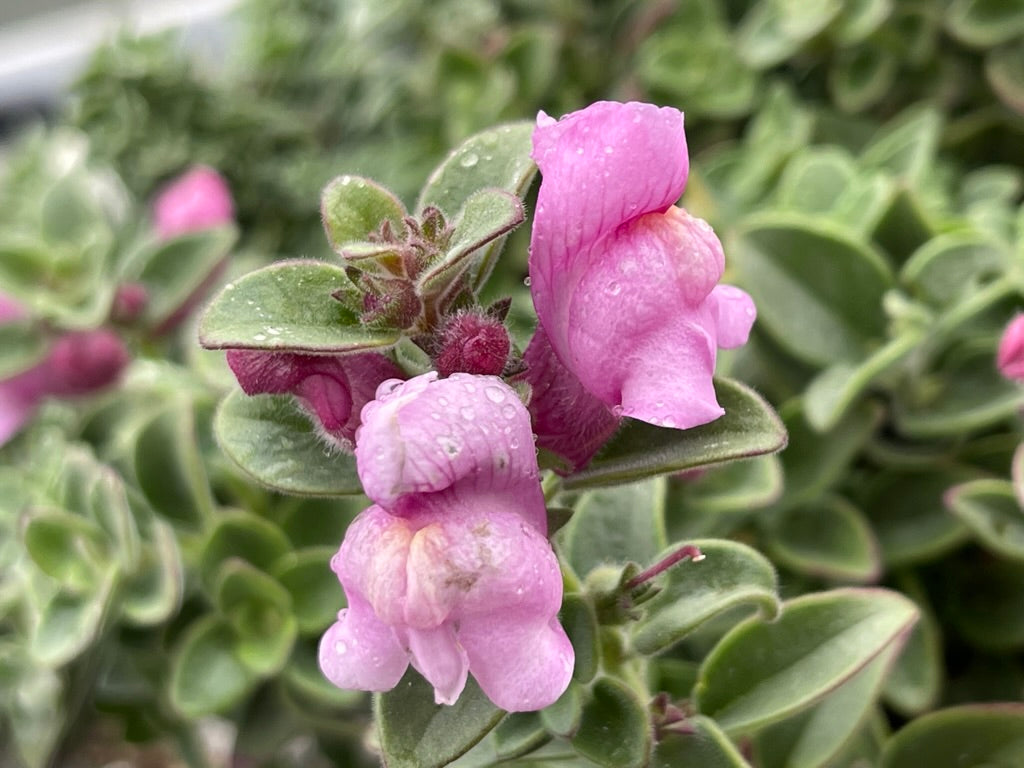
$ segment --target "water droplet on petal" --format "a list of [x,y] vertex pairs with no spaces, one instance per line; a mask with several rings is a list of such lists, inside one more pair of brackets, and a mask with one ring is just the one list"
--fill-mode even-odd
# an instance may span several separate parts
[[347,651],[347,646],[344,642],[339,640],[335,644],[334,649],[337,655],[344,655]]
[[505,395],[501,389],[495,386],[491,386],[486,388],[485,392],[489,400],[495,403],[500,403],[504,401]]
[[514,419],[517,414],[517,410],[512,404],[508,404],[502,407],[502,413],[505,418],[510,419]]
[[474,419],[475,415],[473,408],[467,406],[460,408],[460,414],[462,418],[468,421],[472,421]]
[[531,283],[531,279],[530,276],[526,276],[528,277],[525,277],[523,282],[526,287],[530,287]]
[[472,151],[464,155],[460,160],[460,165],[465,168],[470,168],[474,166],[478,163],[479,159],[478,155]]
[[609,145],[604,147],[604,152],[607,154],[611,154],[614,152],[614,148]]
[[263,334],[256,334],[253,336],[253,340],[259,342],[266,340],[266,336]]
[[618,296],[621,292],[621,285],[616,281],[612,281],[607,285],[606,290],[607,293],[613,296]]
[[448,399],[444,397],[439,397],[438,400],[438,404],[443,407],[446,407],[449,403]]

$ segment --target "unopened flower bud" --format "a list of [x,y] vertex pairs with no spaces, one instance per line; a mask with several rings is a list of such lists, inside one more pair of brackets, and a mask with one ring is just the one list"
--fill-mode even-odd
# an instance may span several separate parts
[[106,387],[115,381],[129,360],[127,351],[119,337],[107,329],[67,333],[58,340],[50,353],[51,394],[67,396],[84,394]]
[[1001,373],[1005,378],[1015,381],[1024,381],[1024,313],[1020,313],[1014,317],[1005,329],[998,348],[997,364]]
[[436,367],[439,374],[445,378],[455,372],[463,372],[482,375],[500,375],[505,368],[511,347],[509,335],[504,324],[492,317],[472,312],[463,312],[450,317],[442,327],[436,360]]
[[148,292],[144,285],[137,283],[124,283],[117,288],[111,309],[111,318],[114,322],[128,324],[137,320],[143,313],[149,300]]

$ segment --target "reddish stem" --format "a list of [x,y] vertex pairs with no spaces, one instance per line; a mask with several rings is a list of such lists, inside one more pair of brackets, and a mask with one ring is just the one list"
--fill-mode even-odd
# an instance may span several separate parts
[[627,582],[623,587],[628,590],[635,589],[683,560],[688,558],[695,562],[703,560],[705,556],[698,547],[688,544],[683,546],[659,562],[638,574]]

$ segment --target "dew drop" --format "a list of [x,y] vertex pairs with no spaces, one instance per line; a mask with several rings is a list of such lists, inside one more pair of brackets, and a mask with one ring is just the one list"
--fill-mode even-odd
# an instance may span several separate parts
[[471,421],[474,419],[475,415],[473,408],[466,406],[460,409],[460,414],[464,420]]
[[439,420],[441,419],[441,415],[437,412],[433,412],[429,415],[435,420]]
[[478,163],[479,159],[478,155],[472,151],[464,155],[460,160],[460,165],[465,168],[470,168],[474,166]]
[[518,587],[516,590],[516,594],[518,595],[522,595],[524,593],[524,589],[522,587]]
[[514,437],[510,439],[509,444],[510,448],[515,449],[519,448],[519,440]]
[[608,145],[604,147],[604,152],[607,154],[611,154],[614,152],[614,148],[612,146]]
[[348,651],[347,646],[344,642],[339,640],[335,644],[334,648],[335,652],[339,655],[343,655]]
[[507,404],[502,407],[502,413],[505,418],[510,419],[514,419],[517,413],[516,408],[511,404]]
[[621,285],[616,281],[612,281],[607,285],[606,292],[613,296],[618,296],[621,292]]
[[576,151],[577,154],[579,155],[583,155],[584,153],[584,148],[582,147],[578,147]]
[[256,334],[253,336],[253,340],[259,342],[266,340],[266,336],[263,334]]
[[671,417],[666,417],[661,424],[665,427],[671,428],[675,427],[675,420]]
[[476,389],[475,385],[469,382],[464,383],[464,388],[467,393],[475,393]]
[[449,402],[447,398],[443,397],[439,397],[438,399],[438,403],[441,407],[445,407],[448,406]]
[[490,386],[485,389],[485,394],[490,401],[496,403],[502,403],[505,399],[505,394],[501,389],[495,386]]
[[528,276],[524,278],[523,283],[526,287],[530,287],[531,281],[531,280],[530,276]]

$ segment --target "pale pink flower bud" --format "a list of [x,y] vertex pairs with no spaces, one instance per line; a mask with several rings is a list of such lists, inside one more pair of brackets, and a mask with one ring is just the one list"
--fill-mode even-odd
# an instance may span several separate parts
[[340,687],[379,691],[394,688],[410,663],[434,686],[437,703],[454,704],[471,673],[494,704],[510,711],[538,710],[553,703],[567,688],[574,662],[573,649],[557,620],[563,592],[559,565],[544,534],[546,521],[528,415],[514,392],[497,377],[459,374],[440,380],[432,372],[405,382],[384,382],[375,401],[365,407],[356,449],[358,471],[369,496],[377,502],[354,520],[332,565],[345,591],[349,604],[320,642],[320,664],[326,676]]
[[159,238],[166,239],[191,232],[215,227],[232,222],[234,218],[234,205],[227,183],[218,172],[207,166],[196,166],[173,181],[160,192],[154,205],[154,224]]
[[1004,331],[998,347],[997,362],[999,370],[1005,378],[1015,381],[1024,381],[1024,313],[1016,315],[1007,326]]
[[646,104],[601,102],[556,121],[541,113],[533,136],[534,152],[542,177],[532,235],[530,261],[531,289],[539,320],[556,356],[586,390],[617,414],[668,427],[688,428],[712,421],[722,415],[712,384],[717,349],[743,345],[756,315],[751,298],[739,289],[717,285],[725,267],[721,246],[710,226],[674,205],[686,184],[688,163],[682,113]]

